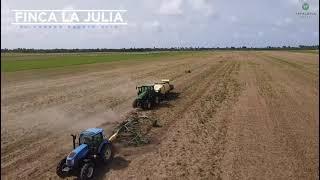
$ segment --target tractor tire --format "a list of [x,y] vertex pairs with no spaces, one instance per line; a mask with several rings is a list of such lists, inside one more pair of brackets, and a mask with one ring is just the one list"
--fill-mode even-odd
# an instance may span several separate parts
[[160,99],[157,95],[155,98],[155,104],[158,104],[156,105],[160,104]]
[[110,163],[113,159],[114,155],[114,148],[112,144],[111,143],[109,144],[105,144],[102,149],[101,152],[101,158],[103,163],[106,164]]
[[61,160],[58,164],[56,168],[56,173],[60,178],[64,178],[68,176],[69,175],[68,172],[64,172],[63,170],[66,166],[66,156],[65,158]]
[[137,99],[135,99],[132,104],[133,109],[134,108],[137,108]]
[[94,171],[95,169],[93,168],[95,168],[93,163],[91,162],[87,163],[85,163],[81,168],[80,172],[79,177],[80,180],[85,180],[92,179],[93,177]]
[[150,110],[152,107],[152,103],[149,101],[147,101],[146,104],[146,109]]

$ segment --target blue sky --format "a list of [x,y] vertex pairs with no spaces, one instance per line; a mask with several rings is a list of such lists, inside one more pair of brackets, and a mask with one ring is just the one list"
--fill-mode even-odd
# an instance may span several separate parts
[[[310,6],[309,11],[317,14],[307,17],[296,14],[302,11],[303,0],[225,0],[118,0],[57,0],[53,1],[33,0],[26,1],[20,0],[1,0],[1,48],[8,48],[109,48],[179,47],[202,46],[207,47],[246,46],[250,47],[279,46],[285,45],[296,46],[301,44],[308,45],[318,44],[319,34],[319,0],[305,0]],[[127,9],[126,18],[128,25],[115,28],[82,28],[78,29],[58,28],[53,29],[35,28],[22,28],[16,25],[12,25],[13,20],[12,9]]]

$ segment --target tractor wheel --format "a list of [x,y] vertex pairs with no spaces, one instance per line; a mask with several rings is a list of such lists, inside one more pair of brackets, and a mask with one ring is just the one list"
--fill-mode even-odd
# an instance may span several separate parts
[[60,178],[64,178],[68,176],[68,172],[64,172],[63,170],[66,166],[66,156],[65,158],[61,160],[58,164],[56,168],[56,173]]
[[147,101],[146,103],[146,107],[148,110],[151,109],[152,105],[150,101]]
[[137,108],[137,99],[135,99],[132,104],[133,109],[134,108]]
[[111,162],[114,156],[114,149],[112,144],[105,144],[103,148],[102,147],[101,156],[103,163],[107,164]]
[[160,99],[157,95],[155,98],[155,104],[159,104],[160,103]]
[[93,168],[95,168],[93,163],[91,162],[87,163],[85,163],[82,167],[80,171],[79,179],[81,180],[85,180],[92,179],[94,172],[95,169]]

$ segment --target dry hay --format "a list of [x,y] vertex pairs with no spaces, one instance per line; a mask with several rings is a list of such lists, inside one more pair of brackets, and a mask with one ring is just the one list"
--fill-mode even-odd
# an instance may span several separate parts
[[117,142],[128,146],[138,146],[142,145],[147,144],[151,141],[149,139],[147,136],[148,132],[150,131],[152,127],[159,127],[157,120],[154,119],[144,115],[140,115],[136,112],[132,112],[127,119],[118,125],[115,131],[119,131],[117,138]]

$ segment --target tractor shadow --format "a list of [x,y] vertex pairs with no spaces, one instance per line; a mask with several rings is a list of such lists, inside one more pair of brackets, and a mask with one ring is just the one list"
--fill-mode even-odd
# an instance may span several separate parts
[[108,177],[108,172],[111,170],[120,170],[128,167],[128,165],[131,162],[120,156],[116,156],[109,165],[104,165],[100,164],[96,166],[98,166],[96,169],[95,174],[93,179],[97,180],[101,180],[106,178],[107,175]]
[[179,97],[181,93],[177,92],[170,92],[167,96],[167,97],[165,101],[173,101],[179,98]]
[[156,109],[163,107],[172,107],[173,105],[169,103],[172,101],[174,101],[180,98],[180,94],[182,93],[176,92],[170,92],[165,99],[166,100],[164,100],[157,106],[153,108]]

